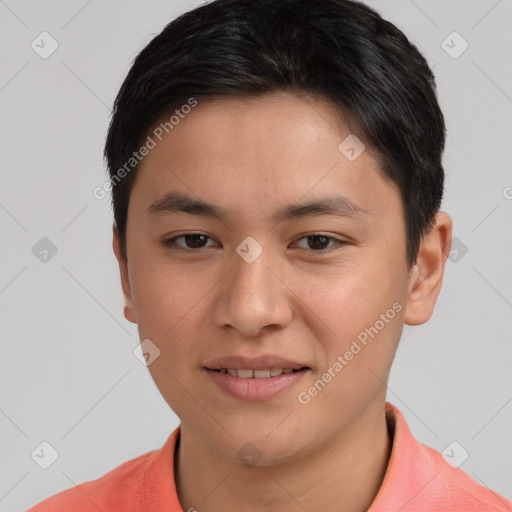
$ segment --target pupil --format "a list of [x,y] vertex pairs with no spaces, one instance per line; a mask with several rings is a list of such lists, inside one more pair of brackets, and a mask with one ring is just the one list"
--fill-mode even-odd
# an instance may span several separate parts
[[203,243],[206,236],[202,234],[194,234],[192,235],[185,235],[185,239],[188,246],[192,248],[201,248],[202,246],[201,239],[203,239],[202,241]]
[[[309,244],[312,249],[323,249],[328,245],[328,241],[329,239],[327,236],[319,235],[308,236],[308,242]],[[316,243],[310,244],[311,240],[317,240],[320,239],[320,244]],[[320,245],[321,247],[318,246]]]

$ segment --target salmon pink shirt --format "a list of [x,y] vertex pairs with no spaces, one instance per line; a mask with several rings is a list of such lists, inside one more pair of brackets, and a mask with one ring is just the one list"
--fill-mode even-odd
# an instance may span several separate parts
[[[511,512],[512,502],[504,497],[477,483],[461,469],[450,466],[439,452],[419,442],[412,436],[404,417],[398,409],[390,403],[386,403],[386,417],[393,442],[391,455],[382,485],[368,512]],[[122,464],[98,479],[86,482],[51,497],[31,508],[28,512],[183,512],[177,494],[174,477],[174,454],[180,431],[179,425],[168,438],[163,447],[137,457]]]

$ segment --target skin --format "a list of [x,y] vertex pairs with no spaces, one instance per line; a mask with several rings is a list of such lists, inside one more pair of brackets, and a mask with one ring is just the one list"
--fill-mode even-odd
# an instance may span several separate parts
[[[127,261],[122,257],[115,227],[113,245],[118,260],[125,301],[125,317],[138,325],[140,340],[150,339],[162,352],[148,368],[164,399],[181,419],[181,434],[175,462],[176,487],[182,507],[213,512],[240,509],[256,511],[364,511],[370,506],[382,482],[392,448],[384,415],[386,383],[404,323],[415,326],[429,320],[441,287],[444,267],[450,248],[452,220],[441,211],[431,232],[423,237],[417,260],[412,269],[407,269],[404,214],[397,188],[379,172],[377,161],[368,144],[365,151],[352,163],[337,148],[351,132],[364,141],[364,135],[353,131],[336,108],[313,97],[278,93],[263,98],[202,100],[142,161],[130,198],[127,228]],[[221,391],[202,368],[214,358],[231,355],[276,354],[311,367],[300,382],[269,400],[257,402],[241,401]],[[272,212],[286,205],[318,198],[338,192],[369,212],[356,217],[319,215],[279,222],[271,221]],[[365,328],[371,327],[397,301],[403,308],[308,404],[301,404],[296,397],[317,381]],[[169,191],[178,191],[227,209],[228,216],[224,221],[182,213],[147,213],[148,207]],[[235,250],[248,235],[254,238],[264,250],[254,262],[248,264]],[[250,468],[237,457],[237,452],[250,441],[262,457]],[[208,235],[201,243],[182,238],[167,247],[161,241],[184,232]],[[319,233],[334,238],[323,245],[304,237]]]

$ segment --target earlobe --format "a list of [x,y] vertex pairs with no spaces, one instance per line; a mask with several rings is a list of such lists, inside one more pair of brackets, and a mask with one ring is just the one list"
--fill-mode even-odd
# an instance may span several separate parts
[[422,238],[416,262],[410,274],[409,291],[404,318],[404,322],[408,325],[418,325],[427,322],[433,314],[434,307],[441,288],[445,264],[450,251],[452,234],[452,218],[444,212],[438,212],[435,224],[431,231]]
[[116,227],[114,223],[113,228],[113,250],[119,265],[121,282],[124,298],[125,299],[124,314],[125,318],[132,323],[136,323],[136,319],[135,310],[133,304],[131,289],[128,270],[128,264],[127,260],[122,253],[119,235]]

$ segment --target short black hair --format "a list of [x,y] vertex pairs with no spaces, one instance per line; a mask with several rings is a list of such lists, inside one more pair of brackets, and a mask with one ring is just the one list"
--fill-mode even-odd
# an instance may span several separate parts
[[[435,79],[424,57],[399,29],[368,6],[354,0],[214,0],[181,15],[169,23],[137,56],[116,97],[104,152],[110,176],[114,222],[120,238],[122,253],[126,259],[126,225],[129,200],[138,165],[133,157],[159,116],[203,98],[257,97],[281,91],[296,94],[309,94],[337,106],[342,114],[357,125],[359,138],[366,141],[378,156],[379,169],[399,190],[404,211],[408,268],[416,262],[421,237],[431,230],[443,197],[444,175],[442,163],[446,132],[444,118],[437,100]],[[124,168],[122,180],[118,171]],[[126,171],[129,160],[131,168]]]

